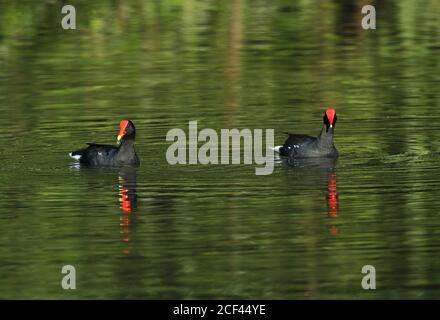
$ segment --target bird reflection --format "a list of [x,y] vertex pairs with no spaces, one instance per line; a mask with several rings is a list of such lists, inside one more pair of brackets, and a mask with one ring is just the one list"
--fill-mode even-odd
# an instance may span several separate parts
[[[118,190],[120,210],[121,210],[120,224],[121,242],[128,243],[130,240],[130,230],[136,219],[135,210],[137,207],[136,177],[136,169],[129,167],[124,167],[119,170],[118,185]],[[130,253],[130,250],[127,244],[127,246],[123,248],[123,253]]]
[[[304,158],[300,159],[291,157],[287,158],[287,163],[291,166],[298,168],[304,168],[308,170],[316,170],[321,171],[326,174],[327,186],[326,202],[327,204],[327,216],[330,218],[334,218],[338,217],[338,198],[337,187],[336,174],[335,169],[337,160],[329,158]],[[334,235],[338,234],[338,228],[334,225],[329,226],[329,232]]]
[[[327,205],[328,217],[332,218],[336,218],[338,215],[338,195],[337,190],[336,173],[334,172],[329,172],[328,174],[327,185]],[[334,234],[338,234],[338,230],[336,226],[331,226],[329,229],[330,233]]]

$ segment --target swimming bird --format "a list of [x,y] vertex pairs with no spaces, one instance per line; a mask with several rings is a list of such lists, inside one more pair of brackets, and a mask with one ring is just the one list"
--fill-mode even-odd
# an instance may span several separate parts
[[96,166],[116,166],[135,165],[139,165],[140,163],[139,159],[135,151],[134,147],[136,132],[133,122],[129,120],[121,120],[119,124],[119,133],[117,137],[117,145],[112,145],[89,143],[87,148],[71,152],[69,156],[74,159],[85,165]]
[[338,152],[333,141],[334,130],[337,118],[336,114],[336,110],[332,108],[328,108],[325,112],[323,118],[323,125],[320,133],[317,137],[301,134],[295,134],[287,133],[288,137],[283,145],[274,147],[274,151],[279,153],[281,155],[296,158],[306,158],[317,157],[338,158]]

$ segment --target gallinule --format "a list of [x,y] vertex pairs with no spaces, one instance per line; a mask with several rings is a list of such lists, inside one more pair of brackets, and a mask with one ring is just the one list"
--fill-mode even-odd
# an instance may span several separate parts
[[117,146],[111,145],[88,143],[89,147],[69,153],[69,156],[83,164],[94,166],[114,166],[135,165],[139,165],[139,160],[134,149],[134,145],[136,132],[134,124],[129,120],[121,120],[119,126],[119,134],[117,138]]
[[317,157],[338,158],[338,152],[334,145],[333,140],[334,129],[337,118],[335,109],[329,108],[324,112],[323,125],[320,134],[316,137],[300,134],[293,134],[287,133],[288,137],[283,146],[277,146],[273,149],[281,155],[296,158],[306,158]]

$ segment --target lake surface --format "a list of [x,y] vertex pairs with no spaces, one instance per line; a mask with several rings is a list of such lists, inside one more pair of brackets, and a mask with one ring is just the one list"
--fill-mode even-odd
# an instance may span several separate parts
[[[231,298],[275,299],[440,299],[440,165],[440,2],[407,0],[376,4],[378,29],[367,31],[360,28],[362,1],[298,1],[189,1],[112,1],[77,2],[77,30],[64,30],[60,28],[61,5],[53,2],[9,1],[0,3],[0,250],[0,298],[75,299],[150,299]],[[164,154],[171,143],[164,140],[169,129],[178,128],[188,131],[188,120],[197,120],[199,129],[275,128],[275,143],[283,143],[285,131],[318,135],[326,106],[334,106],[338,114],[335,142],[340,154],[339,161],[308,164],[276,160],[273,175],[255,176],[255,165],[168,165]],[[67,155],[87,142],[115,143],[120,118],[132,119],[137,129],[137,151],[142,163],[138,169],[97,169],[78,167]],[[76,290],[61,289],[61,267],[72,264],[76,269]],[[376,290],[362,290],[362,266],[373,265],[376,269]]]

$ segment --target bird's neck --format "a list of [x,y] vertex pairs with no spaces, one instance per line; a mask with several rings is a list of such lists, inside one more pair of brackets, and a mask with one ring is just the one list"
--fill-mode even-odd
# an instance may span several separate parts
[[133,149],[135,140],[133,139],[135,138],[127,137],[126,138],[122,140],[120,146],[119,145],[119,150],[124,150]]
[[327,131],[327,127],[324,123],[321,130],[321,131],[318,137],[318,142],[319,146],[323,149],[331,149],[334,147],[333,138],[333,128],[329,128]]

